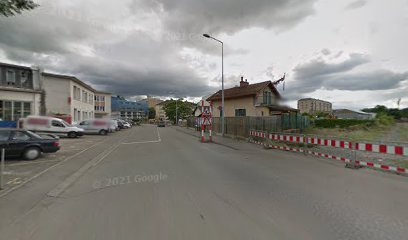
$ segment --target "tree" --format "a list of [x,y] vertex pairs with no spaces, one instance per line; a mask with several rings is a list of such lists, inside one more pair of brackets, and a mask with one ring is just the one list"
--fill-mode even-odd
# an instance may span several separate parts
[[151,119],[155,119],[156,115],[156,112],[154,107],[150,107],[148,110],[148,118]]
[[33,0],[1,0],[0,3],[0,15],[2,15],[6,17],[13,16],[17,14],[21,14],[23,11],[28,10],[32,10],[40,5],[36,4]]
[[166,114],[166,115],[172,122],[176,123],[176,103],[177,101],[177,105],[178,111],[177,110],[178,119],[185,119],[191,116],[192,116],[192,112],[193,112],[191,103],[181,100],[183,99],[177,100],[170,99],[166,104],[165,104],[163,108]]

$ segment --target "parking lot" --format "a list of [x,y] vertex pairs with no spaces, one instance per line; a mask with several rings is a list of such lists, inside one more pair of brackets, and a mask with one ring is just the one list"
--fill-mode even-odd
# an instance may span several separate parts
[[111,139],[114,136],[120,136],[124,134],[126,130],[119,131],[121,132],[112,133],[107,136],[93,135],[87,135],[77,138],[60,138],[59,142],[60,142],[61,149],[57,153],[44,154],[36,160],[28,161],[21,159],[6,159],[4,175],[4,189],[0,193],[23,183],[47,170],[56,166],[64,161],[68,161],[75,156],[106,141]]

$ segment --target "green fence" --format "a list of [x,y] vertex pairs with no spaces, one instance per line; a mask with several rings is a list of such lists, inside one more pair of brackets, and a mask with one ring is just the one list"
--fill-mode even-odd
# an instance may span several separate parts
[[[225,134],[234,136],[239,137],[249,137],[249,129],[255,130],[273,132],[295,132],[300,133],[304,128],[308,127],[310,123],[307,117],[301,116],[295,113],[291,114],[287,113],[287,114],[278,115],[274,116],[254,117],[225,117]],[[219,133],[221,132],[221,118],[215,117],[213,120],[213,131]],[[196,127],[199,131],[196,119],[195,117],[188,119],[187,126],[192,127]]]

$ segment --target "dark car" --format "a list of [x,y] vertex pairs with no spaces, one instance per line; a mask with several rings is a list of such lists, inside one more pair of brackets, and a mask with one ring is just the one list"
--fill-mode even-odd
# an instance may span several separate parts
[[44,136],[40,136],[30,131],[17,129],[0,129],[0,148],[5,148],[5,153],[6,157],[22,157],[27,160],[34,160],[38,158],[42,153],[50,153],[57,152],[60,148],[59,143],[59,139],[51,135]]
[[163,121],[159,121],[157,125],[159,127],[165,127],[165,122]]

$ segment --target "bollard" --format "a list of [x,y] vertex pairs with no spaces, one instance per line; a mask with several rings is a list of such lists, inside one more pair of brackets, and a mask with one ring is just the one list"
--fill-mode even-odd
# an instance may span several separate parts
[[345,167],[347,168],[354,169],[358,169],[362,167],[358,164],[356,164],[356,151],[352,149],[350,153],[350,162],[348,163],[346,163]]
[[4,181],[3,176],[5,165],[5,150],[3,147],[1,150],[1,154],[0,171],[0,190],[4,188]]

